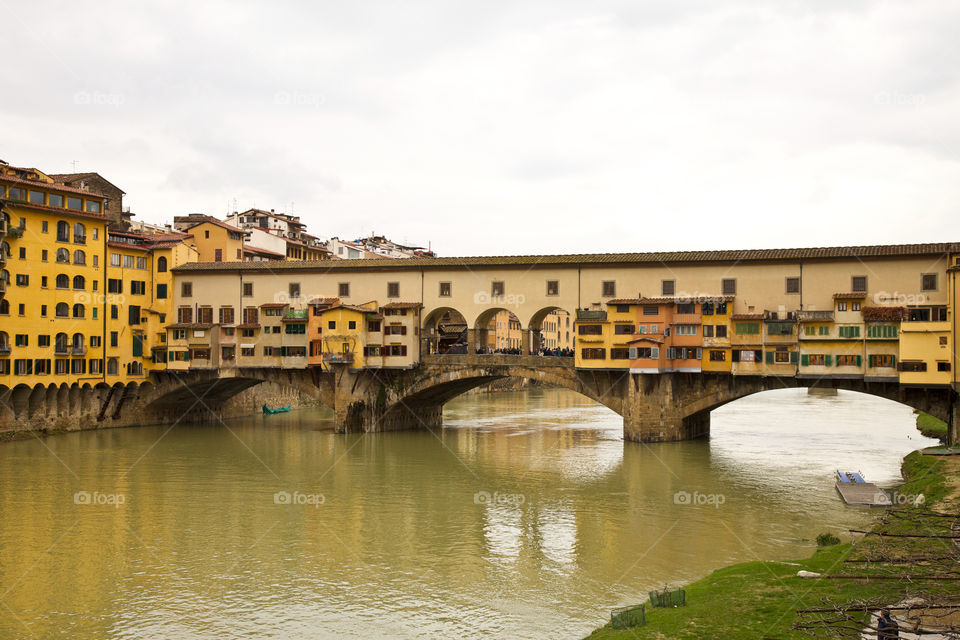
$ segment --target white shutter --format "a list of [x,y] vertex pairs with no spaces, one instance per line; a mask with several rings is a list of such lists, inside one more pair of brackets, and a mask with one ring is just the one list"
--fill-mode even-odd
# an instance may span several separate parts
[[628,351],[628,355],[629,359],[637,359],[637,348],[635,347],[629,347]]

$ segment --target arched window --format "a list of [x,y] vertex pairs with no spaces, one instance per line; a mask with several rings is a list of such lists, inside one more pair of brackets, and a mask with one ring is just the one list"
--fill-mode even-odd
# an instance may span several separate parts
[[65,242],[69,242],[69,224],[65,221],[59,221],[57,224],[57,241]]
[[8,242],[4,241],[0,246],[4,255],[8,258],[12,257],[12,254],[10,246]]
[[55,337],[55,353],[61,354],[65,354],[67,352],[68,342],[68,335],[65,333],[58,333]]
[[79,265],[86,265],[85,258],[85,252],[82,250],[74,250],[74,264]]
[[9,315],[9,301],[3,298],[0,302],[0,315]]
[[73,305],[73,318],[85,318],[85,308],[83,304],[77,304]]
[[74,228],[74,243],[81,244],[85,244],[86,235],[85,226],[80,223],[75,223]]
[[61,318],[65,318],[69,317],[69,307],[67,303],[61,302],[56,305],[56,309],[55,313],[56,317]]
[[157,259],[157,272],[167,272],[167,258],[162,256]]
[[0,350],[5,350],[3,351],[9,350],[9,340],[8,335],[5,331],[0,331]]
[[56,256],[56,263],[70,264],[70,255],[68,250],[64,248],[58,248]]
[[84,335],[80,333],[75,333],[72,337],[72,341],[71,345],[75,352],[83,351],[84,345]]
[[4,284],[9,285],[10,280],[10,276],[9,271],[5,270],[0,270],[0,279]]
[[107,362],[107,375],[118,375],[118,371],[119,367],[118,360],[115,358],[109,358]]
[[73,289],[81,290],[85,289],[85,277],[78,275],[73,278]]
[[66,289],[70,287],[69,281],[69,277],[65,274],[58,274],[56,277],[56,288],[61,289]]

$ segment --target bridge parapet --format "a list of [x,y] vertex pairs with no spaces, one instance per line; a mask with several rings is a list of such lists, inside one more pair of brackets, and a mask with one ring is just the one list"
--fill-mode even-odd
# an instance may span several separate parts
[[574,369],[574,357],[496,354],[441,354],[439,355],[430,355],[422,357],[422,364],[432,366],[446,366],[457,365],[482,367],[493,366],[542,368],[558,367],[569,369]]

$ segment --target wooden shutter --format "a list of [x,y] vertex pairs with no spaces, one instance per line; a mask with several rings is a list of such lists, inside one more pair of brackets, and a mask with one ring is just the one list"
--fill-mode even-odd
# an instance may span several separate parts
[[629,359],[634,360],[632,359],[637,359],[637,348],[635,347],[629,347],[628,351],[628,355]]
[[797,364],[799,353],[795,351],[791,351],[790,354],[789,359],[791,364]]
[[774,353],[771,349],[766,352],[766,364],[774,364]]
[[809,355],[807,354],[802,354],[801,359],[801,365],[804,366],[809,366]]
[[824,360],[825,366],[831,366],[832,364],[832,356],[831,354],[827,354],[824,356]]
[[857,368],[858,367],[862,366],[862,356],[860,355],[856,355],[856,360],[855,358],[856,364]]

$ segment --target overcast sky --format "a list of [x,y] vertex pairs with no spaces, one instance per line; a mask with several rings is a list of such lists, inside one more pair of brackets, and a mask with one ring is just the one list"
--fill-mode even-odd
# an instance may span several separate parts
[[668,250],[945,241],[960,239],[960,3],[952,2],[549,1],[288,3],[272,1],[244,4],[207,2],[3,3],[4,74],[0,114],[0,159],[53,172],[96,170],[122,188],[137,218],[156,223],[194,211],[220,215],[254,206],[299,214],[317,236],[355,237],[372,231],[434,248],[441,255]]

